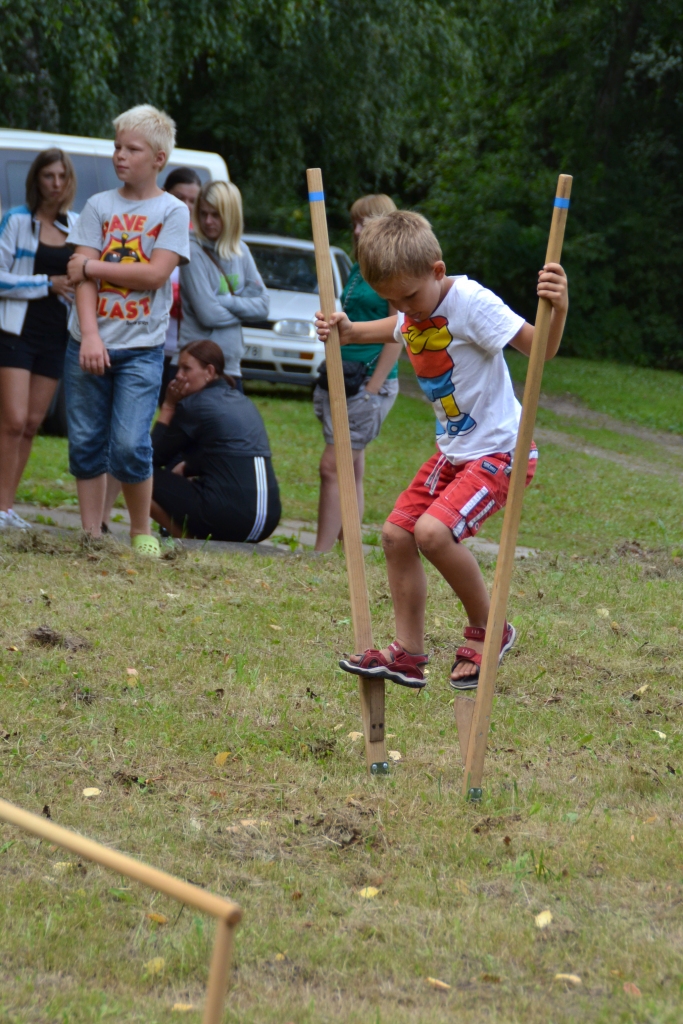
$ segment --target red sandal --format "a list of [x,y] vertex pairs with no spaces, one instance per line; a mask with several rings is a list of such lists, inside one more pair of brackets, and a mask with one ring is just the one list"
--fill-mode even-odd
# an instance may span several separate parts
[[[478,667],[476,673],[456,679],[450,678],[450,687],[459,691],[477,688],[482,658],[482,654],[469,647],[462,646],[457,649],[456,658],[451,669],[451,674],[458,664],[465,662],[472,663]],[[499,665],[505,653],[515,644],[516,632],[513,626],[506,622],[504,627],[499,660]],[[464,629],[464,638],[484,642],[486,635],[486,628],[467,626]]]
[[352,662],[346,659],[339,662],[340,667],[349,673],[383,679],[412,688],[421,689],[426,685],[423,668],[428,662],[428,656],[421,654],[414,655],[405,651],[397,641],[393,641],[389,646],[391,657],[390,662],[380,650],[368,649],[362,655],[358,655],[360,662]]

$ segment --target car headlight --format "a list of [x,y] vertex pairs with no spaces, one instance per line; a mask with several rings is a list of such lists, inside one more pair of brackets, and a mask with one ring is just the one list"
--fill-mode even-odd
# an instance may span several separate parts
[[291,337],[314,339],[317,337],[315,325],[311,321],[291,319],[284,319],[275,322],[272,328],[274,332]]

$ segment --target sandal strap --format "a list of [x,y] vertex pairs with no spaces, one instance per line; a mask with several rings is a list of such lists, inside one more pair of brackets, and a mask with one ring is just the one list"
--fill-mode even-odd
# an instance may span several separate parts
[[480,666],[482,661],[482,654],[469,647],[461,646],[456,651],[456,665],[458,661],[468,661]]
[[469,626],[465,626],[463,633],[464,637],[467,639],[479,641],[484,641],[486,636],[486,629],[483,627]]
[[366,668],[375,667],[375,665],[386,665],[388,664],[385,657],[379,649],[367,649],[361,654],[355,656],[361,659],[357,664],[358,667]]
[[427,664],[429,660],[428,656],[424,654],[411,654],[403,649],[397,640],[394,640],[389,646],[389,650],[391,650],[395,660],[398,657],[402,655],[412,660],[415,665]]

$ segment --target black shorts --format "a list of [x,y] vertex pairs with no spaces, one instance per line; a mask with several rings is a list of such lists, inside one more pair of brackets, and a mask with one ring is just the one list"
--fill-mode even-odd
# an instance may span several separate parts
[[214,481],[204,478],[192,480],[171,472],[167,469],[155,469],[153,480],[153,499],[189,537],[238,542],[250,541],[255,543],[270,536],[278,524],[281,516],[281,506],[277,481],[270,458],[237,457],[230,460],[227,471]]
[[0,330],[0,367],[18,368],[26,370],[33,374],[57,380],[63,378],[64,362],[68,335],[66,331],[58,337],[35,338],[31,336],[14,335]]

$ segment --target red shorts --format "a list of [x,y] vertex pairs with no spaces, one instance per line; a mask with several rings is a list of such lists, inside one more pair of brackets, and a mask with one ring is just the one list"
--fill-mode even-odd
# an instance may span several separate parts
[[[409,486],[399,497],[387,520],[413,534],[418,518],[427,513],[442,522],[451,530],[456,541],[476,534],[484,521],[506,504],[512,461],[511,454],[495,453],[470,462],[454,466],[441,454],[436,454],[423,465]],[[526,485],[530,483],[535,473],[538,456],[536,446],[532,445],[528,466]]]

